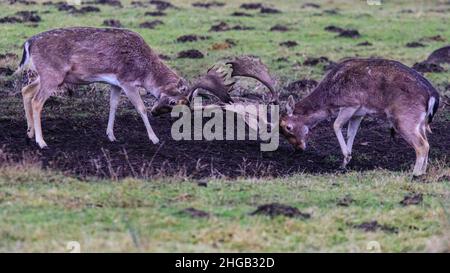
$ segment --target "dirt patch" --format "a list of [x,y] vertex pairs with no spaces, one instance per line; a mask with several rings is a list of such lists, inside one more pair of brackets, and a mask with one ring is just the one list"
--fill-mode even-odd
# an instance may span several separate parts
[[58,11],[65,11],[72,14],[79,15],[85,14],[88,13],[92,13],[101,12],[100,8],[93,6],[84,6],[80,8],[78,8],[72,5],[68,4],[64,2],[56,2],[58,3],[54,3],[50,4],[53,5],[57,7]]
[[78,9],[76,9],[76,8],[71,11],[71,13],[78,14],[95,13],[101,12],[100,8],[93,6],[85,6]]
[[328,32],[339,33],[336,37],[352,38],[358,38],[361,36],[358,30],[354,29],[344,29],[340,27],[338,27],[334,25],[330,25],[326,27],[323,29]]
[[445,63],[450,63],[450,46],[446,46],[438,49],[432,52],[427,59],[427,62],[430,63],[440,64]]
[[313,3],[306,3],[302,5],[302,8],[312,8],[319,9],[321,6],[319,4]]
[[83,4],[94,5],[105,5],[122,8],[123,7],[121,2],[118,0],[96,0],[94,1],[83,1]]
[[209,213],[201,210],[196,209],[191,207],[192,208],[187,208],[181,211],[180,210],[180,214],[183,214],[189,216],[193,218],[207,218],[211,215]]
[[358,42],[357,46],[373,46],[373,44],[367,41],[359,43]]
[[327,65],[333,62],[326,57],[322,56],[320,57],[307,57],[307,58],[303,63],[303,65],[308,66],[315,66],[320,64],[324,64]]
[[411,43],[407,43],[405,46],[409,48],[412,48],[425,47],[425,44],[418,42],[409,42]]
[[121,22],[119,21],[121,20],[113,19],[108,19],[103,21],[103,26],[118,28],[122,28],[123,26]]
[[179,36],[176,41],[180,43],[193,42],[195,42],[201,40],[206,40],[211,38],[208,36],[189,35],[181,35],[183,36]]
[[147,4],[144,3],[140,1],[133,1],[130,3],[133,7],[137,8],[142,7],[147,7]]
[[263,8],[263,4],[261,3],[243,3],[245,4],[241,4],[240,8],[250,10],[255,10]]
[[329,32],[342,33],[340,32],[344,31],[344,29],[333,25],[330,25],[326,27],[323,29]]
[[6,68],[4,67],[0,67],[0,76],[11,76],[14,72],[15,71],[7,67]]
[[318,84],[318,82],[314,80],[310,79],[300,79],[302,80],[298,80],[291,83],[286,87],[286,90],[290,93],[297,93],[314,89]]
[[406,195],[405,195],[404,199],[400,202],[401,205],[406,206],[413,205],[417,205],[421,203],[422,203],[423,199],[423,194],[421,193],[411,193]]
[[[19,161],[31,154],[43,167],[83,179],[87,177],[114,178],[128,177],[153,178],[169,176],[182,177],[189,177],[193,179],[209,179],[213,177],[233,179],[237,177],[260,178],[283,177],[301,173],[310,174],[336,173],[342,161],[342,155],[333,130],[333,120],[324,121],[311,130],[307,150],[302,152],[294,151],[290,144],[281,136],[279,149],[272,152],[260,152],[261,141],[206,141],[172,140],[171,127],[175,120],[169,116],[150,117],[151,125],[162,143],[158,145],[151,145],[141,119],[129,101],[123,98],[116,119],[115,134],[119,142],[111,143],[105,134],[108,117],[109,93],[98,90],[90,92],[90,88],[76,88],[72,97],[62,95],[58,100],[52,99],[44,106],[43,125],[44,136],[50,148],[46,150],[40,150],[34,142],[26,139],[26,125],[20,94],[10,97],[8,92],[0,92],[0,148],[11,155],[12,161]],[[361,171],[381,169],[410,172],[415,159],[414,150],[400,137],[393,143],[389,136],[389,129],[385,121],[368,117],[364,119],[355,141],[352,160],[348,168],[355,171]],[[448,107],[439,110],[431,126],[433,133],[428,135],[431,148],[430,160],[442,162],[447,165],[450,161],[450,123],[443,118],[450,114]],[[0,90],[12,90],[12,81],[0,83]],[[152,102],[151,97],[144,97],[151,108]]]
[[342,198],[337,201],[337,206],[341,206],[346,207],[350,206],[354,201],[354,200],[350,195],[346,195],[346,196]]
[[14,5],[12,4],[17,4],[28,5],[26,6],[31,5],[35,5],[38,3],[35,1],[19,0],[9,0],[9,4]]
[[187,50],[179,52],[178,54],[178,58],[184,58],[195,59],[199,59],[204,58],[204,54],[198,50],[194,49],[190,49],[192,50]]
[[290,30],[287,26],[278,24],[270,28],[270,31],[285,32],[289,31]]
[[169,2],[158,0],[152,0],[148,2],[153,5],[154,5],[157,10],[161,11],[165,10],[169,8],[177,8],[174,5]]
[[289,61],[288,57],[280,57],[276,59],[275,58],[275,62],[289,62]]
[[285,47],[290,48],[298,46],[298,43],[295,41],[284,41],[286,42],[282,42],[278,45]]
[[398,228],[386,225],[383,225],[379,224],[375,219],[374,221],[366,222],[360,224],[354,225],[352,226],[355,228],[360,229],[366,232],[375,232],[379,230],[390,233],[398,233]]
[[231,48],[236,45],[236,42],[234,40],[228,39],[226,41],[219,43],[215,43],[211,46],[211,50],[226,50]]
[[221,22],[217,24],[212,26],[209,31],[212,32],[221,32],[233,30],[237,31],[246,30],[251,30],[255,29],[252,27],[248,27],[239,25],[231,26],[227,23],[225,22]]
[[253,17],[253,15],[248,13],[242,12],[241,12],[235,11],[237,12],[233,12],[231,15],[231,16],[240,17]]
[[297,209],[297,208],[277,203],[272,203],[270,204],[266,204],[258,206],[256,210],[253,212],[249,214],[252,215],[264,215],[272,217],[281,216],[283,216],[293,218],[310,219],[311,215],[307,213],[303,213]]
[[12,60],[16,60],[18,57],[18,55],[13,53],[7,53],[3,54],[0,54],[0,61],[4,62],[7,61]]
[[160,20],[154,20],[152,21],[147,21],[140,24],[139,25],[140,28],[155,29],[157,26],[165,24]]
[[260,13],[265,14],[280,14],[281,12],[280,10],[273,8],[266,7],[263,7],[260,9]]
[[358,30],[352,29],[346,29],[342,31],[341,31],[337,37],[350,38],[354,38],[352,39],[359,38],[361,36]]
[[425,42],[445,42],[446,40],[445,38],[440,35],[436,35],[434,36],[424,37],[420,39],[420,41]]
[[41,21],[41,17],[37,14],[37,11],[19,11],[13,16],[8,16],[1,18],[0,19],[0,23],[13,23],[11,24],[18,23],[24,23],[28,22],[33,23],[37,23]]
[[207,3],[200,2],[196,2],[192,4],[193,7],[206,8],[208,9],[214,7],[222,7],[226,5],[226,4],[222,2],[212,1],[210,2],[205,2]]
[[323,13],[327,15],[336,15],[340,14],[338,9],[329,9],[327,10],[323,10]]
[[166,16],[167,14],[161,11],[149,11],[151,12],[147,12],[146,11],[145,16],[149,16],[158,17]]
[[169,56],[164,54],[160,54],[158,55],[160,59],[165,60],[167,61],[173,59]]
[[438,64],[425,61],[423,62],[415,63],[412,68],[419,72],[426,73],[440,73],[445,71],[445,69],[441,66]]

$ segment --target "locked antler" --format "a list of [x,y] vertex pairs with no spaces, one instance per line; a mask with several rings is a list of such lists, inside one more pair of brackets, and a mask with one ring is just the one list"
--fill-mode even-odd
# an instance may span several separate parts
[[235,77],[239,76],[242,77],[249,77],[257,80],[263,84],[268,88],[270,92],[272,97],[270,102],[274,104],[278,104],[278,94],[275,90],[276,80],[270,75],[268,67],[260,60],[261,59],[245,56],[234,59],[234,60],[227,63],[231,65],[232,71],[231,77]]
[[213,67],[208,70],[207,74],[200,77],[194,84],[190,90],[188,94],[188,100],[192,102],[192,98],[197,94],[199,88],[209,91],[212,94],[216,96],[222,103],[232,103],[233,99],[231,98],[230,93],[233,89],[234,82],[227,84],[226,79],[227,73],[219,70],[218,68]]

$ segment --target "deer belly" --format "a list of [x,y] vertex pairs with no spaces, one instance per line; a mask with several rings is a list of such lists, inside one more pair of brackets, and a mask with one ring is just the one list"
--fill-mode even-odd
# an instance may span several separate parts
[[379,109],[365,107],[363,106],[358,109],[354,115],[357,116],[364,116],[369,115],[367,116],[377,117],[381,118],[385,116],[385,115],[384,111],[377,110]]

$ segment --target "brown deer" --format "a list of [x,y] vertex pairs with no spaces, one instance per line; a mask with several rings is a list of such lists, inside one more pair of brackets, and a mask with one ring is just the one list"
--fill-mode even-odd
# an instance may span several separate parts
[[47,147],[42,135],[41,122],[41,114],[45,101],[61,86],[65,84],[76,85],[90,84],[96,82],[111,84],[110,109],[107,131],[108,138],[112,141],[116,140],[113,130],[116,111],[119,103],[121,90],[125,93],[139,113],[143,120],[150,140],[155,144],[160,141],[152,129],[146,113],[146,108],[137,89],[142,88],[159,99],[150,112],[155,116],[168,112],[176,105],[187,104],[194,91],[199,88],[206,89],[219,97],[224,101],[232,101],[227,92],[230,86],[225,85],[220,74],[211,69],[208,74],[198,80],[192,87],[188,87],[187,82],[162,62],[158,55],[149,47],[140,35],[129,30],[112,28],[73,27],[56,29],[44,32],[31,37],[24,43],[23,56],[17,74],[27,68],[36,72],[38,76],[36,80],[22,89],[23,100],[28,127],[27,134],[29,138],[35,137],[36,141],[41,148]]
[[[413,172],[413,176],[420,176],[426,173],[429,149],[426,131],[431,131],[429,126],[439,106],[439,94],[429,81],[414,70],[396,61],[381,59],[349,59],[340,63],[330,71],[315,89],[306,98],[296,103],[291,95],[286,105],[286,113],[280,117],[280,131],[296,149],[305,149],[307,137],[311,129],[320,122],[331,117],[336,117],[333,127],[344,156],[342,167],[346,167],[351,159],[353,143],[358,129],[364,116],[368,115],[386,118],[392,129],[399,133],[416,151],[416,161]],[[234,76],[250,76],[259,80],[271,90],[275,90],[270,81],[270,76],[266,73],[258,74],[262,64],[258,62],[252,62],[247,59],[238,59],[232,62]],[[342,132],[343,126],[348,123],[346,142]]]

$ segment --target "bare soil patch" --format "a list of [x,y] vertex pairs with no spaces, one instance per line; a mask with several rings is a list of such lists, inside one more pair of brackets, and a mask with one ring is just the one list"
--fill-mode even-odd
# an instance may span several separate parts
[[283,216],[293,218],[310,219],[311,215],[307,213],[303,213],[296,208],[291,206],[289,206],[282,204],[276,203],[272,203],[270,204],[266,204],[258,206],[258,208],[253,212],[249,215],[264,215],[272,217],[281,216]]

